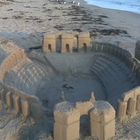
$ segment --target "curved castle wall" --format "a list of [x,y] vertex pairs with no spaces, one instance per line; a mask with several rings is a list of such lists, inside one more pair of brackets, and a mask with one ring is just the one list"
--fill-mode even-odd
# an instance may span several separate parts
[[94,42],[92,46],[92,50],[96,52],[101,52],[109,54],[114,56],[118,58],[122,61],[130,68],[132,72],[136,74],[136,76],[140,81],[140,66],[139,59],[138,61],[135,57],[134,59],[131,54],[126,50],[117,46],[109,44],[102,43],[98,43]]
[[12,42],[7,42],[9,43],[3,44],[0,47],[4,52],[8,54],[9,55],[5,58],[0,66],[0,111],[5,111],[13,113],[14,116],[21,115],[23,115],[23,121],[26,121],[27,118],[30,117],[34,118],[35,120],[39,120],[43,114],[43,109],[41,104],[38,98],[35,96],[28,95],[21,91],[16,89],[15,87],[11,87],[5,83],[3,81],[7,73],[14,68],[15,71],[17,71],[25,64],[27,64],[31,62],[31,60],[27,58],[27,57],[23,50],[18,47]]
[[[16,45],[12,43],[8,43],[4,46],[3,50],[4,49],[5,52],[6,50],[8,54],[9,53],[8,57],[4,60],[0,66],[0,80],[3,81],[7,72],[11,71],[9,70],[11,69],[15,66],[22,61],[28,61],[28,59],[25,54],[23,50],[15,46]],[[6,48],[8,49],[5,49]]]
[[122,98],[119,102],[118,109],[118,117],[121,122],[125,122],[129,120],[129,119],[135,117],[139,112],[140,114],[140,87],[137,87],[123,94]]

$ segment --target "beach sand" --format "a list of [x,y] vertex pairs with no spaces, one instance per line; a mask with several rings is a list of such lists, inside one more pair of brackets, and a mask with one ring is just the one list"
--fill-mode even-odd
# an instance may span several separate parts
[[[0,2],[0,38],[7,38],[16,42],[21,48],[27,49],[30,47],[41,46],[42,42],[43,34],[46,32],[52,32],[63,31],[61,32],[70,31],[76,31],[80,32],[85,31],[89,31],[94,41],[111,43],[127,49],[133,54],[134,54],[135,45],[136,41],[140,39],[140,15],[128,12],[122,11],[105,9],[94,6],[89,5],[82,0],[80,2],[80,6],[77,5],[79,1],[76,1],[76,4],[72,4],[73,1],[67,0],[65,4],[62,2],[58,2],[55,0],[11,0],[4,2]],[[61,83],[68,81],[68,85],[75,85],[76,90],[72,92],[75,96],[75,100],[79,94],[74,94],[78,91],[81,95],[77,98],[83,99],[85,95],[90,94],[89,90],[93,90],[94,86],[102,94],[98,95],[100,99],[104,99],[102,90],[99,85],[95,80],[87,77],[86,81],[83,77],[78,78],[74,76],[68,77],[65,81],[63,79],[63,77],[53,80],[53,84],[50,85],[57,85],[55,89],[51,87],[48,93],[53,92],[49,95],[51,99],[57,93],[56,90],[58,89],[60,90]],[[128,128],[123,126],[117,123],[116,139],[125,139],[130,138],[131,135],[130,130],[132,130],[132,139],[134,138],[133,136],[136,129],[130,128],[134,126],[130,124]],[[72,56],[70,62],[70,57],[66,59],[64,57],[59,57],[56,62],[61,63],[60,68],[62,64],[62,59],[66,61],[64,67],[67,68],[66,65],[73,61],[75,65],[80,64],[79,61],[82,62],[80,58],[84,56],[79,56],[80,59],[73,60],[75,59]],[[82,72],[86,68],[87,70],[87,58],[83,59],[86,65],[82,65]],[[40,96],[41,95],[45,95],[47,90],[42,89],[42,94],[40,94],[40,88],[38,92]],[[48,118],[48,123],[52,122],[52,118]],[[137,124],[137,119],[130,123]],[[85,80],[88,84],[88,88],[85,84]],[[50,55],[51,60],[55,59],[55,56],[53,59]],[[68,69],[69,67],[72,65],[68,65]],[[86,92],[86,88],[88,89]],[[68,97],[71,95],[67,95]]]
[[140,39],[140,15],[134,13],[116,10],[105,9],[90,5],[88,5],[85,1],[81,0],[80,2],[80,6],[77,6],[78,0],[74,5],[71,0],[67,0],[65,4],[62,1],[58,2],[55,0],[10,0],[5,3],[1,3],[0,10],[0,37],[5,37],[16,41],[19,46],[26,47],[41,45],[42,41],[42,37],[44,32],[67,31],[89,31],[96,42],[97,41],[106,42],[116,44],[129,50],[134,53],[135,44],[138,39]]

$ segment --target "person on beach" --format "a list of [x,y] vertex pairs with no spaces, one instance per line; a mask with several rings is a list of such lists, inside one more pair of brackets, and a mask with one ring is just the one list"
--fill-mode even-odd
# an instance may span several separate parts
[[72,4],[75,4],[75,1],[72,1]]
[[79,3],[78,1],[77,6],[80,6],[80,2]]

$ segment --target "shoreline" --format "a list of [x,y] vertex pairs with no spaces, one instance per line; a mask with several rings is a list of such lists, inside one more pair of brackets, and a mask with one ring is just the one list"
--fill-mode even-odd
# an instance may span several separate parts
[[[85,0],[87,4],[91,5],[96,6],[99,8],[108,9],[112,10],[116,10],[121,11],[128,12],[136,14],[140,14],[140,11],[138,11],[134,10],[136,8],[133,8],[133,11],[132,9],[131,8],[132,7],[128,7],[131,5],[125,5],[121,4],[123,5],[119,4],[121,5],[114,4],[110,2],[106,2],[108,3],[102,1],[102,4],[96,3],[96,1]],[[122,6],[126,7],[123,9]],[[110,5],[111,6],[108,6],[107,3]],[[107,5],[107,6],[101,6],[103,5]],[[95,5],[94,3],[95,1]],[[131,10],[130,10],[128,9],[131,9]]]
[[[99,6],[89,5],[85,0],[80,0],[80,4],[79,8],[76,4],[74,7],[71,0],[67,0],[65,4],[60,4],[54,0],[47,1],[41,0],[39,2],[36,0],[29,3],[25,0],[21,1],[22,0],[18,0],[5,5],[0,8],[0,33],[1,31],[0,37],[7,32],[11,32],[22,33],[28,33],[36,36],[36,41],[39,45],[41,43],[37,39],[40,40],[40,36],[36,35],[38,33],[48,32],[67,31],[89,31],[95,41],[104,42],[109,42],[113,44],[119,44],[119,46],[124,47],[134,54],[134,49],[136,41],[140,39],[140,14],[137,14],[125,11],[115,10],[103,8],[97,7]],[[25,44],[26,44],[30,44],[34,45],[36,44],[27,42],[31,39],[26,39],[30,36],[19,36],[19,38],[24,38]],[[15,40],[18,40],[17,34],[15,36]],[[24,44],[22,41],[21,40],[21,44]],[[11,35],[10,33],[9,39]]]

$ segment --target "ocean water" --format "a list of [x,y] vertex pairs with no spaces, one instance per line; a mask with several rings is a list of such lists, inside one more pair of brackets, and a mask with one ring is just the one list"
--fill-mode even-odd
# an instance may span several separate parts
[[105,8],[114,9],[126,11],[128,11],[140,14],[140,0],[86,0],[88,4],[90,4]]

